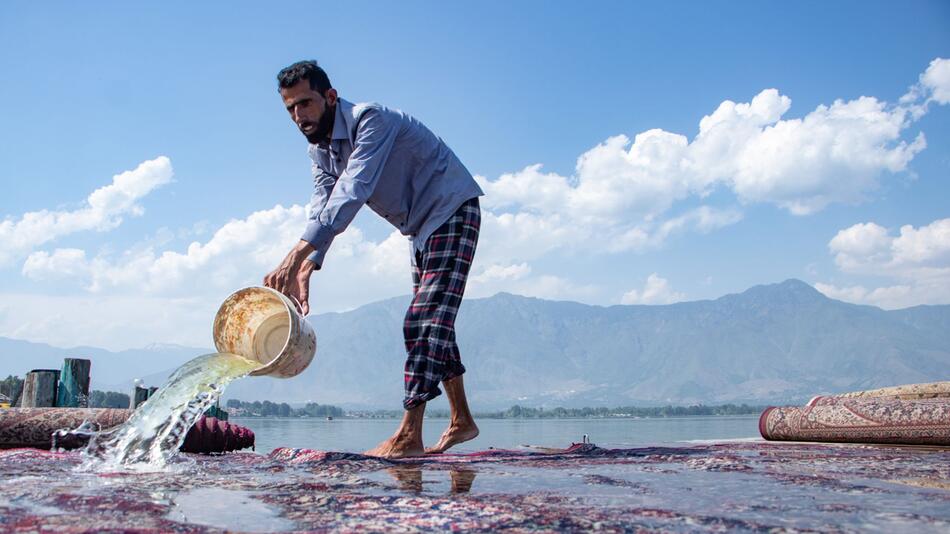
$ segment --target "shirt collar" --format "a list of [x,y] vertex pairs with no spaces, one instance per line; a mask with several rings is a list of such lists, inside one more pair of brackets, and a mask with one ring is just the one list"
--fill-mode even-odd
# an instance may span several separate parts
[[[342,98],[338,98],[335,110],[334,126],[331,134],[330,143],[338,140],[349,139],[348,125],[346,121],[347,110],[352,107],[352,104]],[[312,159],[316,162],[316,156],[319,150],[329,150],[330,144],[325,145],[317,144],[309,144],[308,151]]]
[[346,117],[345,108],[351,107],[350,103],[342,99],[338,99],[337,102],[335,113],[334,127],[331,133],[331,140],[349,139],[348,126],[346,122]]

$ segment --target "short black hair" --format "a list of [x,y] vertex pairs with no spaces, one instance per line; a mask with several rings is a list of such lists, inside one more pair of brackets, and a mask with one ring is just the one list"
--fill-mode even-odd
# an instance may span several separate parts
[[295,85],[304,79],[308,80],[310,88],[317,91],[322,95],[325,95],[327,90],[333,87],[326,73],[318,64],[316,60],[303,60],[282,69],[277,76],[279,88],[288,88]]

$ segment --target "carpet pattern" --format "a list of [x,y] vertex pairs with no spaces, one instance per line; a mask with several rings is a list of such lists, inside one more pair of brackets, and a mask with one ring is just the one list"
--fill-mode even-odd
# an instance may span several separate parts
[[106,429],[124,423],[131,414],[131,410],[120,409],[78,408],[11,408],[0,410],[0,448],[35,447],[47,449],[51,448],[51,436],[55,431],[65,428],[77,428],[85,421],[95,424],[95,429]]
[[913,400],[937,398],[945,398],[950,399],[950,381],[915,384],[902,385],[862,391],[851,392],[834,396],[846,398],[878,398],[887,397],[899,400]]
[[588,444],[548,451],[496,450],[391,461],[354,454],[279,448],[271,454],[235,453],[219,456],[182,455],[165,473],[91,473],[78,470],[79,454],[21,449],[0,452],[0,532],[224,532],[228,531],[407,532],[442,530],[485,532],[552,532],[601,531],[726,532],[860,531],[947,532],[950,522],[950,451],[943,449],[743,441],[730,443],[611,450]]
[[916,400],[901,400],[888,397],[881,398],[828,396],[815,398],[805,407],[773,407],[766,409],[760,417],[759,426],[761,435],[769,440],[906,444],[915,445],[937,445],[950,446],[950,398],[931,398]]
[[[27,447],[50,449],[53,444],[53,434],[59,429],[75,429],[87,422],[93,426],[87,430],[99,431],[113,428],[125,422],[134,411],[126,409],[83,408],[11,408],[0,410],[0,449]],[[182,452],[205,453],[217,453],[254,447],[255,439],[254,433],[248,429],[211,417],[202,416],[189,431],[181,448]],[[56,439],[56,448],[73,449],[87,445],[87,436],[67,434]]]

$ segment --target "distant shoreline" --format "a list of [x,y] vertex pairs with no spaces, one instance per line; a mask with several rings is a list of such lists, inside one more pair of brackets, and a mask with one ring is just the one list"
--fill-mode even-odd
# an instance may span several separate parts
[[[736,417],[759,416],[761,412],[750,413],[705,415],[680,415],[658,416],[576,416],[529,418],[524,417],[518,418],[473,414],[476,419],[509,420],[515,419],[520,420],[588,420],[592,419],[617,420],[662,419],[709,418],[719,418]],[[325,419],[320,417],[298,416],[283,417],[279,416],[241,415],[233,415],[228,419],[251,419],[296,420],[320,420]],[[357,416],[345,415],[331,418],[334,420],[400,420],[402,415],[372,416]],[[424,419],[443,420],[451,419],[449,414],[437,414],[432,416],[426,415]]]
[[[697,405],[691,406],[637,407],[602,408],[529,408],[516,405],[504,411],[481,412],[473,415],[480,419],[629,419],[736,416],[761,414],[767,406],[726,404],[714,406]],[[360,410],[346,411],[334,406],[333,418],[350,419],[399,419],[404,415],[402,410]],[[234,413],[232,417],[298,419],[324,418],[320,416],[298,414],[284,416],[268,413]],[[447,419],[451,416],[448,411],[442,409],[429,412],[425,417],[431,419]]]

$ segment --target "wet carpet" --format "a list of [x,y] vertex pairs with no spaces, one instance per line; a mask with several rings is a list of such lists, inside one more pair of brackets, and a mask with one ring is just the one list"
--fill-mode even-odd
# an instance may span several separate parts
[[167,472],[95,473],[82,471],[80,454],[21,449],[0,452],[0,532],[221,532],[226,531],[407,532],[427,530],[512,531],[651,531],[684,532],[763,531],[775,532],[828,531],[947,532],[950,528],[950,450],[938,448],[754,442],[741,442],[609,450],[584,443],[564,450],[491,451],[390,461],[355,454],[279,448],[268,455],[233,453],[221,456],[182,455]]

